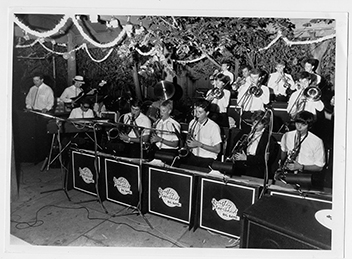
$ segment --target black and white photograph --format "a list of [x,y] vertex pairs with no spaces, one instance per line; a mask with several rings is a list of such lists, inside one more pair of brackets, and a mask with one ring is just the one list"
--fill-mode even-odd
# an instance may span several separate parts
[[4,8],[5,32],[4,52],[5,106],[4,170],[6,174],[4,192],[4,257],[17,258],[28,254],[36,258],[51,256],[55,258],[136,257],[241,257],[348,258],[348,208],[349,128],[349,54],[351,21],[341,5],[309,3],[304,8],[303,1],[291,2],[279,6],[271,1],[267,4],[251,2],[251,6],[225,1],[219,3],[150,1],[130,3],[69,3],[38,5],[21,5],[16,1]]

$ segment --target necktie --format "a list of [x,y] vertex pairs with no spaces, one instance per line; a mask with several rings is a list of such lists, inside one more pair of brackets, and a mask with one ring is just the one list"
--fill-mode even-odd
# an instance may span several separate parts
[[37,96],[39,91],[39,87],[36,87],[36,93],[35,93],[32,105],[33,110],[34,109],[36,102]]

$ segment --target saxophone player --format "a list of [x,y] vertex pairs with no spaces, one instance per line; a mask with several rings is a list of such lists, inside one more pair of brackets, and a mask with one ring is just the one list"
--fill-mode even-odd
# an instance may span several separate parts
[[182,158],[180,163],[195,166],[206,167],[211,166],[214,161],[218,156],[220,152],[222,139],[221,140],[220,128],[214,121],[208,118],[210,103],[203,99],[195,103],[195,117],[189,124],[188,131],[192,134],[186,142],[187,147],[190,149],[188,156]]
[[298,113],[294,120],[295,124],[295,130],[287,132],[284,134],[281,140],[281,156],[280,166],[284,166],[283,170],[291,171],[296,173],[301,172],[321,172],[325,164],[325,153],[323,141],[309,130],[312,126],[315,120],[313,114],[307,111],[303,111]]

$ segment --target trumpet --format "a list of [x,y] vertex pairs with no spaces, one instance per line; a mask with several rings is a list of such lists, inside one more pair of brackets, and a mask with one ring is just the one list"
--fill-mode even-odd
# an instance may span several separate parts
[[232,86],[233,86],[233,90],[236,91],[246,82],[246,78],[244,77],[238,77],[235,82],[234,82]]
[[288,77],[284,74],[286,73],[282,73],[279,75],[281,75],[276,81],[275,83],[277,84],[282,80],[284,84],[283,83],[284,88],[290,88],[291,86],[291,85],[288,81]]
[[221,99],[224,95],[224,91],[222,89],[215,87],[206,95],[205,99],[208,101],[212,101],[214,99]]

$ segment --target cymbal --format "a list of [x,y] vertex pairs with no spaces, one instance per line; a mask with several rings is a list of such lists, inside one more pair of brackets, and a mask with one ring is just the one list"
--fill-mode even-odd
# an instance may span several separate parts
[[154,89],[154,94],[156,98],[167,100],[173,97],[175,93],[175,87],[173,83],[165,80],[163,80],[155,84]]

